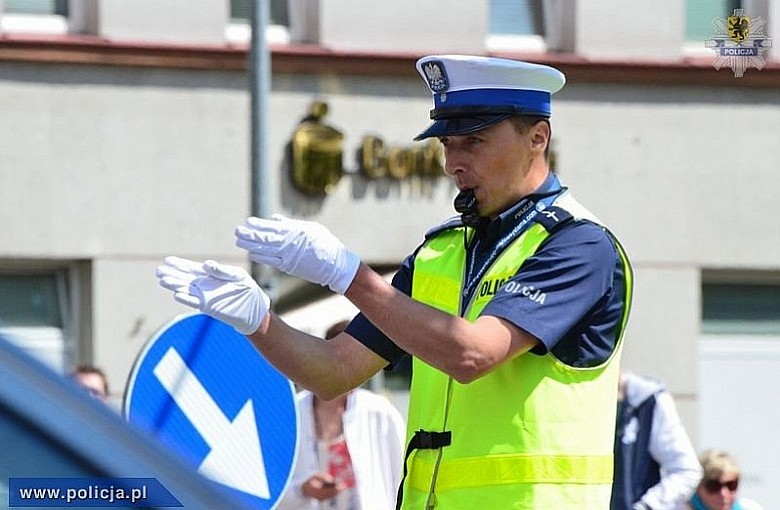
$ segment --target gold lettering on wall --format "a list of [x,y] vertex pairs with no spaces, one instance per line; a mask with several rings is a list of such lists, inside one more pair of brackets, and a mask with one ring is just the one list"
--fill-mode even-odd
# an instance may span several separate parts
[[443,163],[441,146],[437,140],[431,139],[421,143],[410,146],[393,146],[387,147],[382,139],[376,136],[365,136],[358,151],[357,158],[360,173],[368,179],[387,177],[398,180],[406,179],[413,176],[422,177],[438,177],[443,175]]
[[[294,188],[309,196],[321,196],[330,194],[346,171],[343,167],[343,143],[344,135],[337,129],[322,122],[328,110],[327,104],[321,101],[316,101],[311,104],[309,112],[300,123],[293,135],[291,143],[291,175]],[[443,150],[438,140],[432,139],[410,145],[387,145],[383,139],[374,135],[367,135],[362,138],[360,146],[356,150],[357,172],[368,180],[387,178],[398,181],[406,180],[412,177],[435,178],[443,176]]]
[[328,108],[326,103],[318,101],[312,104],[308,114],[301,122],[293,135],[292,142],[292,181],[294,186],[303,193],[312,196],[321,196],[331,193],[343,175],[343,134],[335,128],[322,123],[323,117],[327,114]]

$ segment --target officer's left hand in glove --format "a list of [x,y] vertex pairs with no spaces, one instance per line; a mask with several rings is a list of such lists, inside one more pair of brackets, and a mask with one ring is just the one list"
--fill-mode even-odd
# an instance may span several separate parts
[[244,269],[236,266],[224,265],[210,259],[202,263],[171,256],[165,258],[163,264],[157,267],[156,276],[161,286],[173,292],[176,301],[230,325],[244,335],[249,335],[257,331],[268,313],[270,305],[270,299]]
[[342,294],[346,292],[356,275],[360,264],[358,256],[349,250],[325,227],[318,223],[287,218],[279,214],[275,214],[269,219],[249,217],[244,224],[237,227],[235,231],[237,246],[248,251],[250,260],[274,267],[290,275],[315,283],[329,287],[332,291]]

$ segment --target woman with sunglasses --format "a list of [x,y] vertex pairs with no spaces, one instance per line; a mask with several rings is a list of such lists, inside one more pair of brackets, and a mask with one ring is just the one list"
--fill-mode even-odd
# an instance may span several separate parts
[[716,450],[707,450],[699,457],[703,470],[703,476],[693,496],[685,508],[692,510],[763,510],[761,505],[754,501],[749,499],[737,497],[740,477],[740,470],[735,458],[727,452]]

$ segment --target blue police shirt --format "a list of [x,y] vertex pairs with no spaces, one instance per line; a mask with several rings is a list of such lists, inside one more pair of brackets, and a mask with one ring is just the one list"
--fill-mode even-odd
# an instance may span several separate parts
[[[568,223],[554,232],[532,256],[528,258],[509,282],[514,282],[512,289],[525,289],[525,292],[507,292],[507,281],[500,289],[487,289],[495,294],[480,314],[502,318],[536,337],[541,343],[530,352],[540,355],[550,352],[565,364],[577,367],[595,366],[606,360],[614,349],[622,315],[625,292],[625,284],[622,263],[610,235],[600,226],[588,221],[577,221]],[[469,243],[468,257],[476,257],[477,266],[497,240],[511,231],[519,219],[514,216],[529,200],[561,191],[556,177],[552,173],[535,194],[524,199],[492,221],[475,236],[481,241]],[[389,362],[391,368],[399,363],[408,354],[398,347],[363,315],[359,313],[346,329],[349,334]],[[406,258],[392,280],[393,287],[410,296],[416,252]]]

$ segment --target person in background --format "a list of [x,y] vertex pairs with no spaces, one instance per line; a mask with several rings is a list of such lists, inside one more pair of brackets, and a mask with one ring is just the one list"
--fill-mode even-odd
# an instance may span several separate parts
[[690,497],[701,477],[702,470],[694,448],[679,417],[672,396],[659,380],[623,371],[620,378],[615,443],[615,466],[611,510],[673,510]]
[[[400,481],[405,437],[405,422],[399,411],[384,396],[359,388],[330,401],[326,401],[305,390],[298,393],[297,398],[300,420],[298,456],[290,484],[278,507],[279,510],[326,509],[349,510],[391,510]],[[325,335],[325,339],[331,339],[344,330],[349,321],[343,321],[330,326]]]
[[737,496],[740,478],[740,468],[734,456],[722,450],[710,449],[703,452],[699,458],[703,471],[703,475],[694,494],[688,503],[681,506],[679,510],[764,510],[760,504],[750,499]]
[[79,365],[72,371],[71,376],[74,381],[81,386],[93,397],[107,404],[109,394],[109,390],[107,378],[104,372],[99,368],[88,365]]

